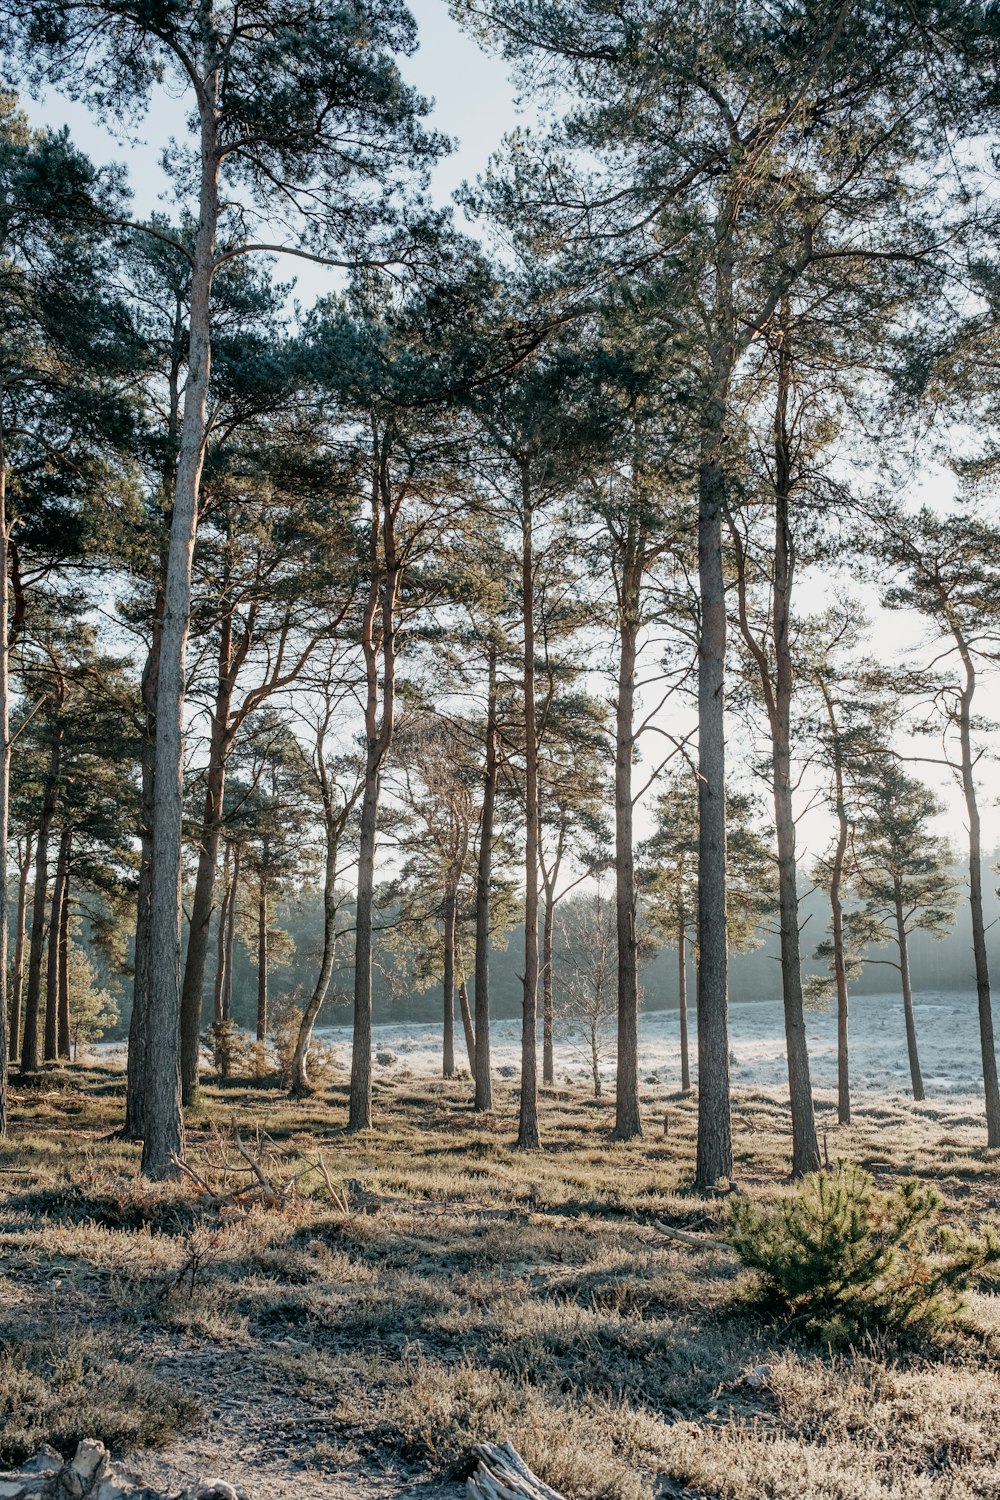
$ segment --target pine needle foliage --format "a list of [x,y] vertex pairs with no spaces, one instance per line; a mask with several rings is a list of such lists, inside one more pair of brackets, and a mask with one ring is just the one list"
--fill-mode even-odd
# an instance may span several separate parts
[[978,1235],[939,1224],[942,1201],[936,1190],[909,1179],[888,1193],[875,1189],[871,1177],[858,1166],[840,1160],[832,1171],[812,1174],[802,1180],[791,1199],[770,1208],[745,1199],[732,1203],[729,1239],[744,1265],[760,1274],[762,1296],[781,1305],[807,1332],[830,1344],[848,1344],[868,1335],[922,1333],[954,1324],[965,1308],[964,1294],[980,1276],[1000,1269],[1000,1232],[988,1226]]

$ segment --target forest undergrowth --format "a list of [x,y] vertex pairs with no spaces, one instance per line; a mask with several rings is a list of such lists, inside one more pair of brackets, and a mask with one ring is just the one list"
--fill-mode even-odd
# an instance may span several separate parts
[[[15,1094],[12,1135],[0,1147],[0,1462],[18,1463],[43,1439],[67,1451],[79,1436],[100,1436],[144,1474],[218,1472],[261,1498],[344,1489],[382,1495],[463,1479],[476,1441],[510,1439],[545,1480],[576,1500],[682,1495],[816,1499],[996,1496],[1000,1446],[1000,1302],[987,1282],[972,1293],[961,1325],[928,1337],[830,1350],[759,1305],[752,1277],[726,1252],[665,1238],[656,1222],[710,1238],[726,1234],[727,1200],[689,1197],[697,1120],[694,1101],[647,1089],[645,1140],[611,1143],[614,1105],[566,1088],[542,1094],[543,1152],[515,1152],[517,1098],[509,1092],[486,1121],[471,1113],[468,1080],[376,1083],[376,1129],[362,1137],[344,1133],[346,1086],[338,1083],[299,1103],[265,1083],[206,1086],[189,1126],[185,1157],[208,1182],[233,1125],[299,1181],[283,1209],[208,1207],[191,1180],[155,1185],[136,1176],[136,1147],[108,1138],[121,1117],[123,1076],[94,1067],[43,1072],[36,1088]],[[955,1105],[866,1099],[850,1127],[836,1127],[833,1101],[820,1100],[820,1129],[829,1158],[859,1162],[883,1189],[912,1176],[935,1184],[948,1222],[974,1228],[994,1214],[998,1155],[981,1150],[981,1121]],[[766,1205],[786,1195],[788,1110],[775,1094],[747,1090],[735,1097],[736,1187]]]

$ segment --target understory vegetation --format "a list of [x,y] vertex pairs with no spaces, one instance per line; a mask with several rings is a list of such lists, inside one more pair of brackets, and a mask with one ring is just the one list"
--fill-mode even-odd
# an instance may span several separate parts
[[[637,1500],[646,1496],[952,1497],[992,1494],[999,1455],[1000,1318],[989,1274],[972,1276],[964,1312],[933,1328],[903,1328],[895,1338],[872,1326],[847,1354],[783,1306],[761,1304],[759,1274],[712,1244],[734,1234],[731,1203],[739,1200],[737,1223],[802,1224],[805,1189],[780,1181],[787,1153],[788,1107],[777,1095],[752,1090],[735,1096],[736,1193],[703,1200],[688,1195],[697,1124],[697,1101],[647,1088],[648,1138],[627,1144],[608,1140],[614,1106],[573,1088],[542,1091],[548,1151],[527,1156],[515,1150],[517,1093],[502,1093],[490,1118],[473,1115],[463,1081],[375,1083],[379,1124],[366,1136],[343,1130],[345,1082],[298,1103],[265,1082],[208,1086],[189,1132],[186,1161],[214,1185],[219,1143],[237,1126],[247,1144],[264,1130],[271,1161],[300,1180],[282,1208],[211,1206],[190,1180],[152,1183],[135,1174],[136,1146],[107,1139],[120,1118],[122,1074],[95,1068],[46,1073],[41,1087],[14,1095],[15,1131],[0,1147],[2,1291],[6,1308],[0,1360],[0,1456],[9,1464],[44,1438],[67,1450],[79,1435],[100,1436],[120,1451],[151,1444],[139,1467],[186,1466],[199,1443],[234,1483],[250,1482],[265,1457],[275,1494],[338,1480],[356,1485],[465,1477],[476,1442],[509,1439],[541,1477],[576,1500]],[[897,1224],[911,1176],[932,1184],[939,1224],[958,1233],[989,1227],[994,1205],[995,1159],[979,1147],[979,1118],[954,1106],[865,1101],[849,1128],[834,1125],[834,1100],[819,1097],[819,1121],[831,1155],[858,1164],[858,1185]],[[701,1237],[698,1245],[665,1237],[657,1223]],[[850,1199],[849,1168],[833,1179]]]

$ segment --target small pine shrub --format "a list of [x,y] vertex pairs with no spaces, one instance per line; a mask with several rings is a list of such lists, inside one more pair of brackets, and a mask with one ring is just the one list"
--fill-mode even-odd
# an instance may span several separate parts
[[220,1079],[230,1079],[250,1072],[253,1060],[253,1047],[231,1019],[213,1023],[208,1030],[208,1039],[212,1052],[214,1065]]
[[848,1343],[869,1333],[923,1332],[955,1322],[964,1309],[964,1293],[979,1275],[1000,1268],[1000,1233],[989,1227],[979,1236],[940,1226],[941,1199],[934,1189],[910,1180],[890,1192],[878,1192],[868,1174],[853,1164],[839,1162],[834,1170],[805,1177],[792,1198],[770,1209],[744,1199],[732,1202],[729,1238],[744,1265],[760,1274],[763,1294],[783,1307],[811,1333],[830,1343]]

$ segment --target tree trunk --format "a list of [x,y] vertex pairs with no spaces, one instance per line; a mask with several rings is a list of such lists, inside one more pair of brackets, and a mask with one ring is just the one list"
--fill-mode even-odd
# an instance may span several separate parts
[[535,696],[534,565],[531,505],[527,478],[523,475],[522,554],[523,686],[525,773],[525,942],[523,988],[521,1078],[517,1147],[521,1149],[534,1149],[540,1145],[538,1112],[537,1057],[538,902],[539,799],[538,780],[538,747]]
[[21,1057],[21,1071],[27,1073],[37,1072],[39,1060],[38,1041],[43,953],[45,934],[45,917],[48,892],[48,847],[50,831],[58,800],[58,783],[61,752],[60,737],[56,734],[51,745],[45,790],[37,833],[31,931],[25,1003],[24,1030]]
[[925,1096],[919,1059],[912,1000],[912,994],[908,953],[908,937],[903,907],[902,892],[897,886],[895,902],[896,927],[908,1057],[914,1101],[922,1101]]
[[[0,858],[3,862],[0,871],[0,1136],[6,1136],[8,1124],[8,1057],[13,1059],[16,1052],[20,1005],[20,971],[23,964],[24,895],[26,891],[23,872],[19,891],[17,942],[20,956],[15,958],[16,1012],[12,1006],[12,1029],[8,1032],[7,964],[8,938],[8,909],[6,867],[9,832],[10,775],[9,672],[10,633],[9,616],[9,558],[10,522],[8,518],[6,493],[7,467],[4,435],[0,428]],[[30,862],[30,837],[28,837],[25,858],[25,870]]]
[[222,1017],[225,1022],[231,1022],[233,1017],[233,998],[234,956],[241,859],[240,845],[234,846],[230,901],[227,919],[225,954],[225,975],[222,993]]
[[197,1092],[204,980],[213,907],[216,872],[222,830],[227,756],[230,746],[229,723],[234,684],[232,668],[232,615],[227,613],[221,624],[216,697],[212,722],[198,863],[190,916],[188,943],[183,979],[180,1017],[182,1102],[186,1105],[194,1104]]
[[476,1054],[474,1108],[478,1113],[493,1109],[490,1046],[489,963],[490,928],[490,905],[495,807],[498,780],[497,679],[497,646],[492,638],[489,647],[489,672],[487,698],[483,798],[480,822],[476,890],[476,920],[474,985]]
[[831,702],[825,692],[833,742],[836,806],[838,832],[831,872],[830,892],[834,969],[837,1003],[838,1118],[840,1124],[849,1124],[851,1120],[849,1065],[849,1030],[847,973],[844,946],[844,921],[841,894],[844,867],[849,835],[849,829],[845,803],[842,757],[838,734]]
[[471,1077],[475,1078],[476,1068],[476,1040],[473,1019],[469,1001],[467,981],[463,973],[458,988],[459,1004]]
[[968,823],[970,908],[977,990],[988,1143],[990,1149],[1000,1147],[1000,1084],[998,1080],[982,892],[982,862],[980,817],[974,774],[974,759],[971,740],[971,710],[975,684],[975,673],[971,658],[966,651],[965,656],[966,682],[960,705],[960,735],[962,780]]
[[301,1097],[311,1092],[307,1062],[315,1021],[326,999],[336,960],[337,935],[336,931],[337,915],[336,879],[341,822],[333,806],[329,788],[323,788],[326,829],[326,844],[323,899],[324,925],[321,964],[310,1000],[302,1015],[292,1060],[290,1087],[292,1094]]
[[596,1022],[592,1022],[590,1029],[592,1075],[595,1099],[600,1099],[602,1095],[601,1079],[600,1075],[598,1030]]
[[207,404],[211,363],[211,298],[218,210],[219,153],[216,132],[218,85],[217,59],[214,55],[207,61],[200,102],[201,146],[199,219],[195,237],[190,290],[188,374],[185,392],[169,538],[156,704],[152,837],[155,854],[152,867],[149,938],[149,981],[142,1173],[160,1180],[177,1174],[176,1159],[183,1151],[179,1058],[184,707],[187,639],[190,621],[191,580],[205,442]]
[[726,793],[725,780],[725,699],[726,611],[721,522],[726,494],[721,458],[724,410],[721,401],[713,402],[699,473],[698,551],[701,616],[698,646],[699,800],[698,923],[698,968],[697,1015],[699,1064],[696,1187],[710,1191],[722,1179],[731,1179],[733,1169],[728,1024]]
[[[25,835],[24,854],[19,866],[19,870],[15,941],[11,982],[10,1018],[9,1025],[9,1061],[14,1062],[18,1061],[21,1029],[21,1008],[24,972],[25,932],[27,905],[27,896],[35,834],[30,832]],[[4,670],[0,664],[0,675]]]
[[632,768],[635,750],[634,729],[634,698],[642,565],[640,523],[636,518],[630,519],[619,592],[618,622],[620,638],[616,714],[615,811],[616,864],[617,1011],[616,1119],[612,1138],[624,1142],[642,1135],[638,1083],[638,971],[636,925],[636,884],[634,864]]
[[213,988],[213,1025],[217,1028],[221,1025],[224,1017],[223,998],[226,973],[226,941],[232,890],[229,868],[230,855],[227,848],[224,863],[225,867],[223,897],[220,905],[216,939],[216,967]]
[[542,927],[542,952],[541,957],[543,1008],[543,1084],[550,1086],[554,1084],[553,989],[553,932],[554,904],[551,890],[546,889]]
[[[402,569],[395,547],[395,517],[389,486],[386,451],[381,451],[376,432],[373,436],[373,485],[370,558],[371,577],[362,633],[362,645],[366,669],[366,698],[365,721],[367,751],[360,821],[356,921],[352,1062],[348,1130],[354,1132],[371,1129],[372,955],[375,855],[382,766],[392,740],[395,704],[395,614]],[[378,647],[374,631],[377,615],[381,615],[382,711],[379,723]],[[382,534],[382,561],[379,565],[379,530]]]
[[442,1069],[444,1078],[452,1078],[455,1072],[454,1032],[455,1012],[455,950],[457,897],[455,892],[449,890],[445,895],[444,918],[443,990],[443,1038]]
[[[820,1163],[805,1026],[801,966],[795,818],[793,806],[791,752],[791,711],[794,683],[790,632],[795,556],[789,513],[791,486],[791,449],[787,424],[790,377],[790,356],[784,346],[779,355],[779,385],[775,417],[775,515],[773,621],[775,660],[774,694],[767,693],[772,743],[772,778],[778,863],[780,954],[792,1135],[792,1174],[796,1177],[818,1170]],[[762,672],[767,670],[766,660],[761,661]]]
[[677,940],[678,954],[678,981],[679,1027],[681,1074],[681,1087],[684,1094],[689,1093],[691,1088],[687,1005],[687,947],[686,914],[682,908],[678,914]]
[[262,872],[259,883],[257,919],[257,991],[256,1036],[258,1051],[258,1070],[263,1071],[268,1019],[268,988],[269,946],[268,909],[268,891],[266,877]]
[[70,897],[71,869],[71,844],[72,836],[70,833],[63,879],[63,890],[61,902],[58,959],[58,1058],[67,1060],[71,1059],[70,1020],[69,965],[71,902]]
[[141,680],[141,691],[145,728],[140,748],[141,793],[140,800],[140,861],[137,888],[133,999],[128,1041],[125,1115],[121,1135],[124,1140],[139,1141],[143,1138],[145,1093],[146,1033],[150,986],[150,950],[149,945],[153,847],[152,835],[155,764],[155,714],[164,600],[162,588],[157,590],[154,604],[150,645]]
[[62,908],[65,897],[67,873],[71,835],[67,828],[61,834],[53,887],[49,921],[46,981],[46,1000],[44,1030],[44,1058],[46,1062],[55,1061],[58,1055],[59,961],[59,949],[62,926]]

